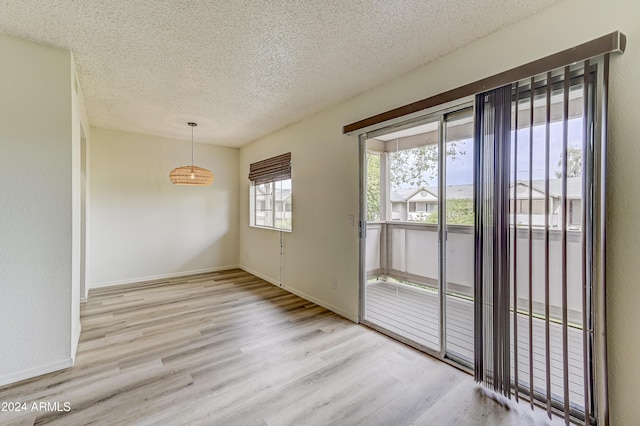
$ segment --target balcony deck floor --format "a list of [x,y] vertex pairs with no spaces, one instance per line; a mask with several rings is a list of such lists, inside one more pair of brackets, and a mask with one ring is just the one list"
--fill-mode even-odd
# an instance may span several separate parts
[[[390,282],[377,281],[366,284],[365,319],[373,324],[428,348],[439,350],[438,326],[439,322],[439,298],[436,291]],[[447,351],[473,364],[473,301],[455,296],[447,296],[446,332],[447,336]],[[579,410],[584,406],[583,363],[582,357],[583,335],[581,328],[568,327],[569,355],[569,399],[573,407]],[[545,320],[532,317],[533,343],[534,389],[546,395],[545,334]],[[550,326],[551,390],[554,399],[563,400],[562,325],[551,322]],[[518,312],[517,318],[518,326],[518,382],[528,390],[530,381],[529,367],[530,363],[529,350],[529,316]],[[514,374],[514,347],[512,338],[511,356],[512,378]],[[513,327],[513,313],[510,320]]]

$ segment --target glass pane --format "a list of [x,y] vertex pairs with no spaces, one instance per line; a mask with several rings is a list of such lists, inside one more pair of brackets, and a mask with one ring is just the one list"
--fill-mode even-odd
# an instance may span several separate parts
[[254,208],[253,212],[254,218],[252,225],[277,229],[292,230],[292,198],[291,179],[254,185],[252,191],[254,198]]
[[290,230],[292,229],[291,213],[292,213],[291,197],[292,193],[291,184],[291,180],[289,179],[275,182],[275,192],[274,196],[275,202],[275,220],[274,227],[279,229]]
[[473,328],[474,262],[474,212],[473,205],[474,187],[473,162],[474,154],[473,131],[473,113],[471,109],[466,113],[459,113],[446,120],[446,150],[445,166],[446,171],[445,202],[446,221],[445,226],[447,238],[445,259],[446,267],[446,352],[470,364],[473,364],[474,346]]
[[[409,208],[404,208],[404,214],[399,215],[399,221],[431,223],[435,224],[438,220],[437,214],[438,196],[438,149],[437,142],[429,145],[424,145],[413,148],[393,151],[389,153],[389,172],[392,203],[400,208],[402,203]],[[437,133],[437,127],[429,133]]]
[[367,140],[367,197],[366,261],[367,281],[365,289],[364,319],[378,326],[419,345],[436,351],[440,349],[440,307],[438,284],[439,268],[438,243],[438,150],[439,122],[432,122]]
[[274,202],[273,197],[273,183],[265,183],[263,184],[259,184],[254,186],[255,196],[255,222],[256,226],[266,226],[273,227],[273,206]]
[[369,151],[366,152],[367,191],[367,222],[376,222],[381,220],[381,168],[381,157],[380,153]]

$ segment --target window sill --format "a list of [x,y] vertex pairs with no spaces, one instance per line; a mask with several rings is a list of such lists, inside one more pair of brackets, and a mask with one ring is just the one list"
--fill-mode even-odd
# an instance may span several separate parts
[[270,227],[255,225],[250,225],[250,228],[255,228],[259,229],[275,231],[282,232],[291,233],[292,231],[293,230],[287,229],[282,229],[278,228]]

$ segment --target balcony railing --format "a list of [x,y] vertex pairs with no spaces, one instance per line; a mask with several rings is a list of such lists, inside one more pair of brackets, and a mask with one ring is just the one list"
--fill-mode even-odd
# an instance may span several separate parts
[[[438,240],[437,225],[420,223],[375,222],[367,224],[366,261],[368,277],[384,276],[437,288],[438,270]],[[447,265],[446,272],[447,292],[472,297],[474,281],[474,243],[473,226],[449,225],[447,229],[446,251]],[[567,230],[567,278],[569,323],[580,324],[582,320],[582,268],[581,259],[582,235],[581,231]],[[545,291],[544,271],[545,255],[545,232],[541,229],[532,229],[531,242],[533,315],[544,315]],[[561,270],[562,231],[549,230],[549,267],[550,271],[549,294],[550,316],[555,319],[561,319],[562,293],[562,277],[552,272]],[[529,228],[517,228],[517,255],[518,262],[515,266],[518,298],[518,311],[528,311],[529,277]]]

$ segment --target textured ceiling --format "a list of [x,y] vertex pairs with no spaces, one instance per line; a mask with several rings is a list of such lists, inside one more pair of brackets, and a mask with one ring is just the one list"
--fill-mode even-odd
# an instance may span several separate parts
[[91,125],[181,139],[190,139],[187,121],[198,121],[195,141],[230,146],[239,146],[418,67],[553,4],[559,0],[355,0],[122,0],[100,1],[46,0],[0,0],[0,32],[71,50],[74,54]]

